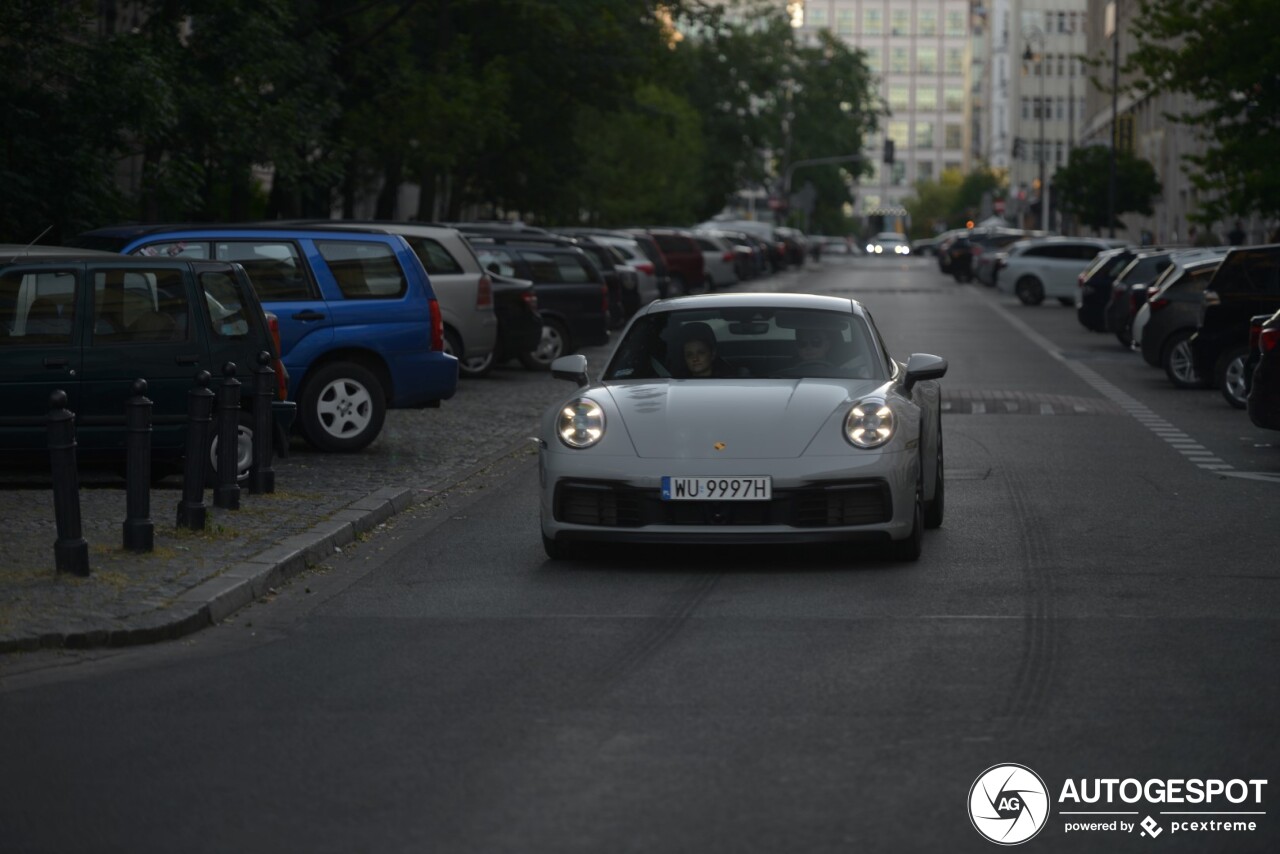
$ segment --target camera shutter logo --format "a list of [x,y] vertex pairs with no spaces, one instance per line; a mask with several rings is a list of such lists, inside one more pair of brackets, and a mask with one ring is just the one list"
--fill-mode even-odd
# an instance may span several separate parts
[[1050,802],[1046,785],[1038,774],[1025,766],[1014,764],[1000,764],[987,769],[974,782],[969,794],[968,808],[971,820],[976,830],[988,840],[1003,845],[1017,845],[1034,837],[1047,823]]

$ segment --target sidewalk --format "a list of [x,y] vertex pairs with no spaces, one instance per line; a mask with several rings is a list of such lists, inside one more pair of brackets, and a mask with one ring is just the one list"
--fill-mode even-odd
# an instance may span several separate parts
[[151,492],[151,519],[155,527],[155,551],[136,555],[122,549],[125,496],[123,479],[101,471],[82,473],[80,494],[83,536],[89,543],[90,574],[87,578],[55,573],[53,545],[57,538],[50,478],[46,472],[0,470],[0,518],[6,519],[0,556],[0,653],[56,647],[77,648],[139,644],[182,636],[218,621],[407,508],[449,488],[526,444],[545,405],[571,387],[547,374],[500,368],[491,378],[462,382],[456,397],[437,409],[389,411],[383,432],[372,446],[355,455],[317,454],[295,440],[290,458],[274,461],[276,493],[265,495],[242,494],[238,512],[213,508],[211,491],[206,489],[207,527],[201,534],[175,528],[176,509],[181,496],[181,477],[171,477]]

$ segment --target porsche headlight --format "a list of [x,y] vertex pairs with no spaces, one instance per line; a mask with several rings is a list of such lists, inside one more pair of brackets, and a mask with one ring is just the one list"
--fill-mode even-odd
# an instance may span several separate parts
[[563,407],[557,418],[556,431],[561,441],[570,448],[580,449],[589,447],[599,442],[605,432],[605,419],[603,409],[594,401],[587,398],[580,398],[570,402]]
[[850,410],[845,421],[845,432],[848,439],[855,447],[867,449],[878,447],[886,443],[892,438],[896,424],[893,412],[884,401],[876,399],[868,399],[855,404]]

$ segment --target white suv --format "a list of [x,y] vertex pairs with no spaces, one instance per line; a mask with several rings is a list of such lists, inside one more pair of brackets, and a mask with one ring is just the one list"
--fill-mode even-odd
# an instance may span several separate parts
[[996,276],[996,287],[1002,292],[1015,294],[1025,305],[1038,305],[1047,298],[1056,298],[1062,305],[1074,306],[1079,275],[1102,250],[1128,245],[1126,241],[1115,239],[1080,237],[1045,237],[1016,242],[1009,247],[1008,253]]

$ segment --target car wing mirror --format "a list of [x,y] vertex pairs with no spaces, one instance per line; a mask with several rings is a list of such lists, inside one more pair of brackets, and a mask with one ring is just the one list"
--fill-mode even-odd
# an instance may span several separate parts
[[909,391],[918,381],[939,379],[946,374],[948,367],[947,361],[939,356],[922,353],[914,353],[909,358],[906,364],[906,374],[904,382],[904,390]]
[[554,360],[551,365],[551,373],[554,378],[573,381],[580,387],[584,387],[589,384],[587,372],[587,357],[582,354],[574,354],[560,357]]

